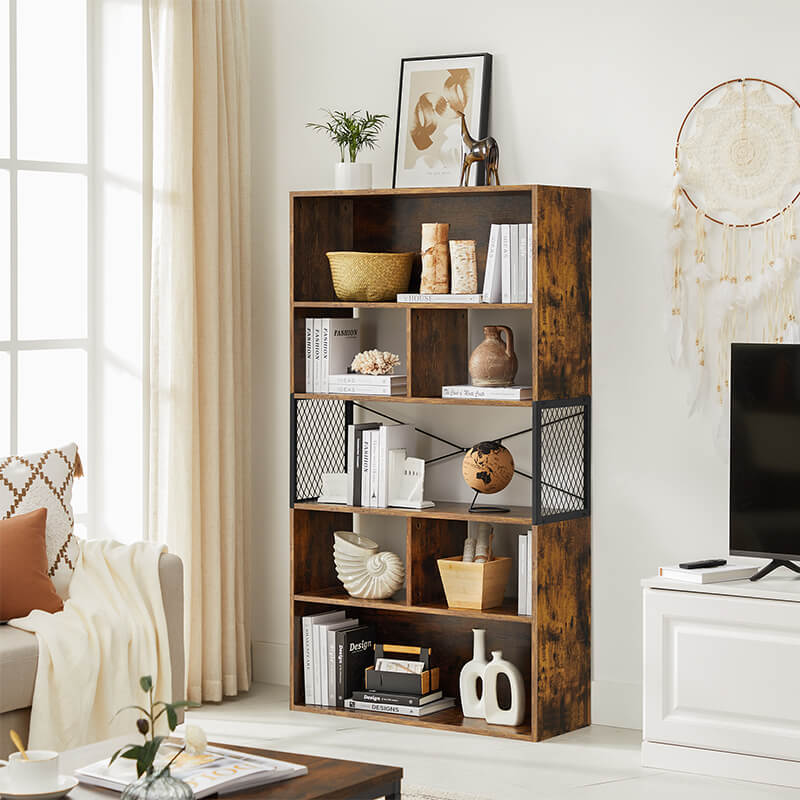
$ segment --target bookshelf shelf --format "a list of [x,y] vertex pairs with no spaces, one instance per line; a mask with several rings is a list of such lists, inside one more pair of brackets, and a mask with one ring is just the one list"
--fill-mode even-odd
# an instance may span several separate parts
[[296,703],[290,703],[290,709],[296,711],[327,714],[337,716],[422,727],[448,731],[453,731],[513,739],[531,740],[531,727],[528,723],[518,727],[491,725],[480,719],[465,718],[457,707],[419,718],[374,712],[369,712]]
[[372,402],[385,402],[434,405],[459,405],[492,406],[530,408],[533,404],[531,400],[504,400],[465,398],[414,397],[402,395],[368,395],[336,394],[326,393],[322,394],[296,393],[295,399],[317,399],[321,400],[330,399],[345,401]]
[[299,301],[292,304],[295,308],[318,309],[334,309],[338,308],[347,309],[428,309],[437,310],[450,309],[473,310],[514,310],[529,311],[533,309],[533,304],[509,303],[415,303],[385,302],[352,302],[330,301],[325,302],[313,301]]
[[391,600],[369,600],[350,597],[340,586],[315,592],[293,595],[296,601],[330,604],[358,608],[367,608],[449,616],[456,616],[471,619],[500,620],[530,625],[531,617],[517,614],[517,598],[506,598],[502,606],[496,608],[480,610],[451,608],[444,602],[430,603],[422,605],[409,605],[405,603]]
[[[290,704],[295,710],[537,742],[590,724],[590,542],[588,452],[591,381],[591,201],[588,189],[526,185],[520,186],[350,191],[295,192],[291,194],[291,386],[291,627]],[[347,425],[353,422],[355,404],[365,404],[407,404],[530,409],[533,458],[531,504],[512,507],[509,513],[469,514],[467,503],[439,500],[432,509],[417,510],[320,504],[321,473],[345,471]],[[457,697],[460,667],[472,657],[472,628],[485,628],[490,648],[499,650],[522,671],[529,710],[523,725],[513,729],[463,717],[459,707],[417,718],[305,704],[301,617],[349,607],[362,624],[373,625],[381,642],[430,646],[445,695]],[[481,287],[491,223],[533,223],[533,302],[521,304],[342,302],[335,296],[326,251],[419,252],[421,223],[436,220],[450,223],[451,239],[474,239]],[[381,309],[398,312],[390,321],[404,323],[407,393],[400,396],[307,393],[305,378],[305,323],[310,318],[349,318]],[[449,609],[435,561],[461,552],[469,521],[532,529],[529,569],[533,600],[532,616],[518,616],[516,598],[507,597],[499,608],[479,610]],[[337,579],[332,559],[332,534],[338,530],[353,530],[358,515],[405,520],[405,587],[393,599],[372,601],[349,597]],[[517,350],[520,361],[529,358],[533,400],[509,401],[441,397],[442,386],[468,383],[467,364],[470,351],[470,323],[492,324],[493,312],[508,312],[531,333],[530,354]],[[456,440],[480,441],[481,410],[470,424]],[[420,259],[417,255],[408,292],[419,291]],[[558,483],[571,468],[573,483]],[[577,439],[567,428],[578,425]],[[490,312],[479,317],[469,311]]]
[[532,524],[531,508],[522,506],[506,506],[511,510],[506,513],[484,513],[476,514],[468,512],[469,504],[447,501],[435,501],[435,507],[419,510],[396,508],[376,508],[307,502],[296,502],[293,508],[308,510],[384,516],[407,517],[448,520],[479,521],[502,524],[528,526]]

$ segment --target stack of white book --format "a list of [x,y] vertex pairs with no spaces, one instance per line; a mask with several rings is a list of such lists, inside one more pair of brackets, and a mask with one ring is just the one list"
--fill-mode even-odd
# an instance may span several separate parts
[[532,612],[532,577],[531,573],[532,557],[532,529],[524,534],[519,534],[518,547],[518,614],[531,616]]
[[328,393],[332,391],[329,387],[330,376],[345,373],[360,350],[360,320],[351,318],[306,318],[305,323],[305,353],[306,393]]
[[336,394],[375,395],[384,395],[388,396],[405,395],[407,388],[407,379],[405,374],[393,375],[366,375],[355,373],[329,375],[328,392]]
[[532,266],[532,223],[520,224],[492,224],[490,234],[484,278],[483,303],[533,303]]
[[389,452],[393,450],[405,450],[408,455],[412,455],[416,439],[414,427],[410,425],[367,423],[349,425],[347,448],[348,500],[350,505],[357,506],[383,508],[388,507],[388,496],[389,476],[388,472]]

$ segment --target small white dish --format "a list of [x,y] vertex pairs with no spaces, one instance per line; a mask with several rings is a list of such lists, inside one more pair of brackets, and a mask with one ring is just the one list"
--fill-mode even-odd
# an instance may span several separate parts
[[58,781],[58,787],[45,792],[22,792],[12,790],[7,780],[8,774],[8,767],[0,767],[0,797],[10,800],[57,800],[65,796],[79,784],[78,779],[73,776],[67,775],[60,775]]

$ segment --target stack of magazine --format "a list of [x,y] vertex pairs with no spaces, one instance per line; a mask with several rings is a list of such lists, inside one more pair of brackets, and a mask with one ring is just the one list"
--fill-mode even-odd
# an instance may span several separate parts
[[[203,754],[191,755],[186,752],[179,754],[170,768],[171,775],[187,783],[198,800],[216,794],[228,794],[235,791],[243,791],[307,774],[307,767],[292,763],[213,746],[209,746]],[[75,776],[83,783],[121,792],[131,783],[137,779],[135,761],[119,759],[109,766],[107,758],[74,771]],[[156,770],[163,768],[181,749],[181,743],[165,742],[161,746],[154,766]]]

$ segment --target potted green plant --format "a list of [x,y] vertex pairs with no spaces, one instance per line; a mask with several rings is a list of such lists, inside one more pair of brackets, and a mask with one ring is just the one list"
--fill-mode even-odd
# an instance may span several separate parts
[[384,114],[373,114],[358,110],[351,112],[322,109],[327,115],[327,121],[320,123],[308,122],[306,127],[324,133],[339,148],[340,160],[334,168],[334,183],[336,189],[368,189],[372,187],[372,165],[368,163],[356,163],[358,153],[365,148],[372,150],[376,147],[381,130],[388,115]]
[[170,767],[180,753],[186,751],[196,754],[203,752],[207,744],[204,732],[196,726],[187,724],[183,746],[168,763],[156,768],[155,764],[160,745],[168,737],[156,734],[157,721],[164,715],[170,733],[174,731],[178,723],[177,709],[198,705],[185,701],[170,703],[153,699],[153,679],[148,675],[140,678],[140,687],[148,696],[148,708],[138,705],[126,706],[116,713],[135,708],[140,714],[135,726],[143,738],[142,744],[128,744],[118,749],[110,759],[109,766],[119,757],[136,761],[137,780],[126,787],[121,796],[121,800],[189,800],[194,796],[188,784],[170,775]]

